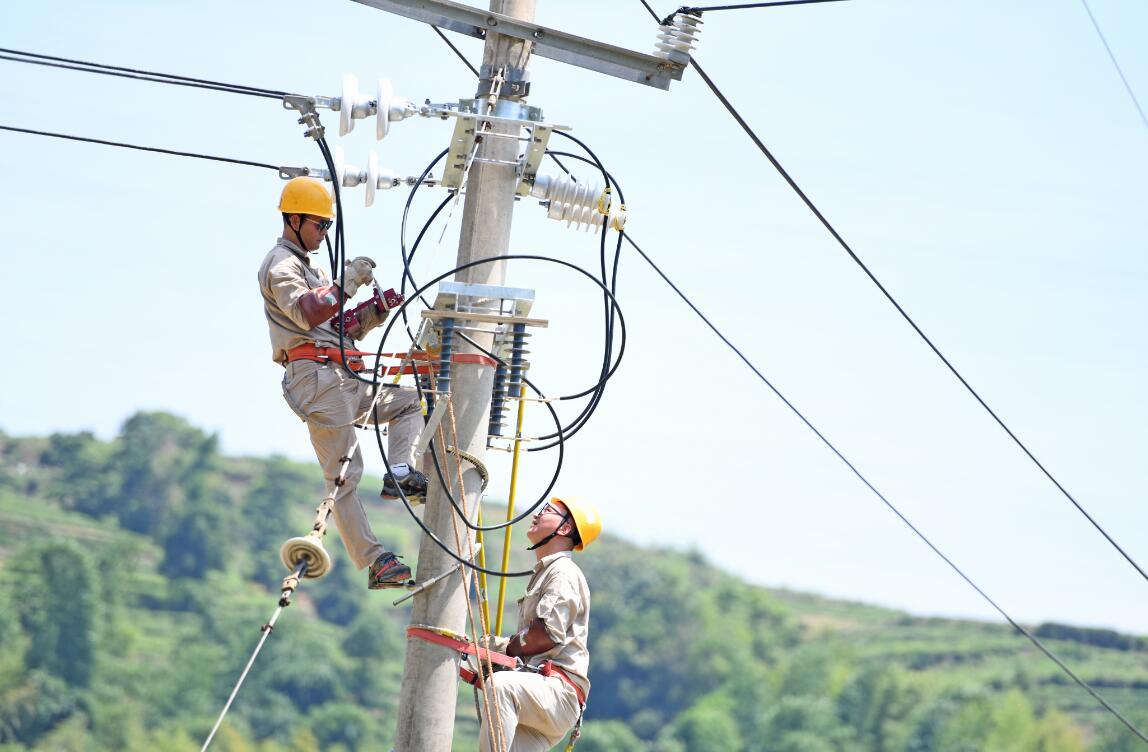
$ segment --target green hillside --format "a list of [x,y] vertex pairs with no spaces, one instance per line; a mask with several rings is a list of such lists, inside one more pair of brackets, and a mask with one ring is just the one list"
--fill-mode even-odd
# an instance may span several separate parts
[[[318,468],[285,460],[222,457],[216,439],[168,414],[140,413],[127,421],[115,441],[104,442],[85,434],[0,440],[0,752],[197,751],[275,608],[282,571],[277,551],[283,539],[306,532],[323,488]],[[887,609],[749,585],[711,565],[698,553],[641,548],[607,535],[580,559],[593,590],[591,696],[580,752],[622,751],[672,752],[973,751],[1059,752],[1148,749],[1025,640],[1000,624],[913,617]],[[352,572],[333,530],[327,542],[337,564],[329,576],[304,583],[277,625],[212,748],[234,752],[362,752],[389,749],[402,670],[409,608],[390,606],[395,592],[368,592],[362,572]],[[1148,638],[1046,623],[1032,626],[1054,651],[1143,728],[1148,724]],[[401,509],[386,506],[373,493],[378,480],[366,479],[363,495],[383,542],[413,558],[418,549],[417,528]],[[459,692],[455,749],[476,749],[477,722],[470,687]],[[519,550],[513,568],[528,568],[530,556]],[[522,591],[515,581],[508,604]]]

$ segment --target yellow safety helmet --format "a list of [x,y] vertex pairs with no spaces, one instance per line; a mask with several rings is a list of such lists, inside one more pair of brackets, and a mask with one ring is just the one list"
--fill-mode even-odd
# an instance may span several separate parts
[[335,216],[333,197],[321,181],[313,178],[303,177],[295,177],[288,181],[282,190],[279,206],[279,212],[287,214],[306,214],[331,219]]
[[558,502],[564,505],[570,512],[576,527],[580,541],[574,549],[580,551],[597,539],[602,529],[602,521],[597,509],[591,504],[577,497],[555,497],[550,498],[552,502]]

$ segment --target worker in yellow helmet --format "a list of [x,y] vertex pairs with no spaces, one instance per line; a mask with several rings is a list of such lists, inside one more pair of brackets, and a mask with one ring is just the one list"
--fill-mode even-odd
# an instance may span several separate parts
[[[341,538],[356,569],[368,568],[368,587],[374,589],[400,586],[410,579],[412,570],[379,542],[371,528],[356,489],[363,472],[362,453],[356,442],[355,424],[382,422],[388,425],[389,446],[388,457],[392,471],[384,479],[383,495],[398,496],[397,487],[416,499],[426,493],[426,478],[414,468],[414,445],[423,425],[419,400],[414,389],[380,386],[384,391],[376,401],[375,387],[350,373],[364,368],[360,357],[343,357],[342,351],[355,350],[354,340],[384,322],[391,306],[402,299],[381,297],[376,287],[370,300],[354,307],[345,306],[343,319],[339,319],[340,305],[374,282],[375,262],[364,255],[346,262],[341,278],[332,283],[322,268],[312,265],[309,255],[320,248],[335,217],[333,198],[322,182],[302,176],[289,181],[282,190],[278,209],[282,216],[282,233],[257,272],[271,340],[273,360],[284,367],[283,391],[286,401],[308,427],[312,444],[325,476],[328,494],[335,490],[333,515]],[[344,459],[349,461],[341,483],[339,478]],[[340,351],[340,328],[343,332],[344,349]]]
[[509,752],[540,752],[551,749],[571,730],[580,727],[583,709],[590,689],[588,641],[590,594],[586,579],[572,557],[572,551],[581,551],[600,535],[602,524],[596,508],[577,497],[554,497],[535,514],[527,533],[537,560],[525,594],[519,602],[519,629],[512,637],[489,637],[490,648],[520,658],[521,670],[496,672],[487,678],[497,709],[487,707],[480,738],[481,752],[503,749]]

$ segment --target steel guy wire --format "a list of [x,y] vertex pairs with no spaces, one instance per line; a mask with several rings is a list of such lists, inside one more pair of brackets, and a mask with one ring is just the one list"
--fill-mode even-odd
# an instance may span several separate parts
[[1105,37],[1088,4],[1087,0],[1081,0],[1090,20],[1098,35],[1123,84],[1138,112],[1143,123],[1148,127],[1148,119],[1114,54]]
[[435,32],[466,65],[476,77],[480,77],[480,72],[474,66],[465,56],[449,39],[438,26],[430,25]]
[[626,240],[674,291],[699,317],[758,377],[852,472],[870,490],[921,540],[1012,626],[1035,645],[1043,654],[1051,660],[1139,738],[1148,743],[1148,737],[1134,725],[1075,673],[1034,635],[1017,622],[935,545],[852,464],[833,443],[812,424],[797,407],[784,396],[761,372],[697,307],[661,270],[632,239],[629,235],[624,233]]
[[[849,245],[785,169],[697,62],[695,58],[691,58],[690,64],[767,159],[848,255],[868,277],[903,318],[965,388],[1023,452],[1089,522],[1124,558],[1148,582],[1148,574],[1084,508],[1036,457],[1011,429],[1004,422],[923,331]],[[639,0],[656,20],[656,14],[645,0]]]

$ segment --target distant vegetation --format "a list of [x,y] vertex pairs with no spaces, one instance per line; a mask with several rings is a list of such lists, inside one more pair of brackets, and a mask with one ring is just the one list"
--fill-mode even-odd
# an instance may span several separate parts
[[[0,440],[0,752],[198,751],[274,607],[283,572],[276,553],[283,539],[306,532],[323,487],[317,469],[284,460],[220,457],[216,439],[169,414],[137,413],[113,442],[84,434]],[[641,548],[607,536],[581,559],[593,591],[591,697],[580,752],[973,752],[1061,752],[1148,749],[1024,640],[998,624],[909,617],[890,610],[751,586],[714,568],[699,554]],[[337,564],[323,580],[305,582],[271,637],[212,748],[225,752],[364,752],[390,749],[404,653],[408,610],[389,606],[393,593],[367,592],[363,573],[352,571],[333,530],[327,541]],[[1148,725],[1148,639],[1109,631],[1046,623],[1034,629],[1063,659],[1140,724]],[[364,496],[383,540],[412,558],[418,550],[414,524],[395,508],[383,508],[367,480]],[[466,686],[460,691],[455,749],[477,749],[474,705]]]

